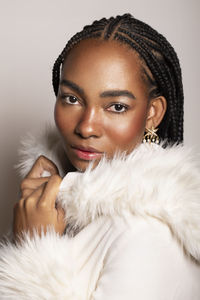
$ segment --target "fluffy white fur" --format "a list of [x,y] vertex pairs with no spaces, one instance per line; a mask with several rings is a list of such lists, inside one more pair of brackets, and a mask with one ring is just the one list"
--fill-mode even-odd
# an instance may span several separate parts
[[[85,173],[73,173],[66,175],[62,182],[58,199],[62,204],[66,212],[66,218],[75,232],[78,228],[79,230],[101,215],[107,215],[109,216],[118,215],[126,217],[127,210],[133,214],[143,216],[151,216],[159,219],[170,227],[174,235],[184,248],[188,254],[192,255],[196,260],[200,261],[200,174],[199,161],[192,151],[184,146],[173,146],[166,149],[156,145],[142,144],[129,155],[126,158],[125,155],[117,156],[112,160],[108,161],[104,158],[98,166],[93,170],[91,164]],[[23,163],[21,163],[21,174],[23,175],[27,173],[38,155],[44,154],[55,162],[63,172],[60,166],[65,164],[63,155],[61,161],[56,153],[61,152],[62,146],[56,133],[52,132],[37,139],[32,138],[23,142]]]
[[[200,172],[197,160],[190,150],[182,146],[176,146],[165,149],[156,145],[142,144],[129,155],[116,155],[114,159],[109,161],[104,158],[96,168],[92,170],[92,164],[84,173],[76,172],[67,174],[63,179],[57,201],[61,203],[66,213],[66,217],[72,236],[76,234],[77,230],[80,230],[100,216],[121,216],[126,219],[127,214],[132,214],[148,218],[151,216],[167,224],[175,237],[187,253],[200,262]],[[47,235],[40,238],[36,235],[32,241],[27,235],[21,245],[16,246],[11,243],[2,244],[0,250],[0,299],[14,299],[18,300],[33,299],[83,299],[79,292],[79,280],[75,273],[76,260],[73,255],[73,247],[69,247],[73,239],[66,235],[62,237],[57,236],[52,230]],[[28,172],[39,155],[44,155],[53,160],[60,169],[61,174],[64,174],[67,160],[63,153],[63,148],[56,133],[48,134],[35,139],[31,137],[23,142],[23,148],[20,153],[24,155],[19,167],[22,177]]]
[[31,240],[27,234],[21,242],[21,244],[16,245],[16,246],[8,242],[8,244],[1,245],[0,254],[0,299],[3,300],[7,299],[12,300],[26,300],[30,299],[39,300],[57,300],[64,299],[77,300],[82,299],[76,281],[77,289],[74,289],[73,284],[75,284],[74,271],[74,265],[73,254],[70,250],[70,246],[71,240],[66,237],[60,237],[53,230],[49,230],[48,234],[40,238],[36,233]]
[[[62,143],[56,128],[51,127],[47,127],[45,131],[40,135],[37,138],[30,133],[22,139],[21,144],[19,151],[19,155],[20,159],[18,164],[16,166],[17,170],[18,170],[21,177],[25,177],[39,156],[44,155],[54,162],[55,162],[59,170],[61,176],[64,176],[66,174],[65,170],[67,167],[68,161],[66,160],[66,156],[63,148]],[[47,173],[43,176],[48,175]]]

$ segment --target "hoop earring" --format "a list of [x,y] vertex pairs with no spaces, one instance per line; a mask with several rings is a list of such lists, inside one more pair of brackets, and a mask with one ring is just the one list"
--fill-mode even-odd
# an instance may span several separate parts
[[159,137],[157,133],[156,133],[158,130],[158,128],[154,128],[153,125],[151,129],[147,128],[145,128],[145,131],[143,139],[143,143],[144,143],[148,142],[149,144],[154,143],[159,144]]

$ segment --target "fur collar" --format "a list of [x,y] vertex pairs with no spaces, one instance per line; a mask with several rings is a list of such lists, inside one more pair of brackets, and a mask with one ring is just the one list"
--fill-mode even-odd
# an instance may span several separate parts
[[[128,156],[116,156],[112,161],[108,161],[104,158],[93,171],[90,165],[85,173],[76,172],[67,174],[62,181],[58,198],[65,210],[67,220],[73,228],[74,232],[77,228],[81,229],[101,215],[111,216],[118,215],[125,217],[130,213],[144,217],[155,217],[168,225],[175,237],[183,247],[185,251],[200,262],[200,171],[198,159],[191,151],[184,146],[175,146],[164,149],[160,146],[146,144],[142,144]],[[22,150],[20,151],[23,157],[19,165],[21,175],[24,176],[28,171],[38,156],[42,154],[55,162],[60,170],[62,177],[65,174],[66,158],[60,141],[58,135],[54,132],[50,131],[36,139],[30,136],[24,140]]]

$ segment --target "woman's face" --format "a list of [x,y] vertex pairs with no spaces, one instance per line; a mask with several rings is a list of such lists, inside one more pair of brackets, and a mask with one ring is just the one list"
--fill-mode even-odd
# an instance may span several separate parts
[[125,45],[122,45],[115,41],[103,41],[90,39],[82,41],[72,49],[66,58],[62,70],[58,95],[55,107],[55,118],[56,124],[62,136],[66,153],[71,163],[76,169],[84,171],[91,160],[94,160],[94,165],[97,165],[103,154],[111,159],[116,151],[130,153],[142,139],[145,127],[149,107],[147,90],[141,76],[140,63],[135,52],[130,49]]

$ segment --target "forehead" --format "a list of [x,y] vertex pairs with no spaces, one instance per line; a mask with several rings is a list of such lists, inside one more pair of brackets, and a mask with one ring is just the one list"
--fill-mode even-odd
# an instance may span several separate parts
[[137,52],[132,49],[127,45],[114,40],[109,40],[107,41],[99,39],[86,39],[75,45],[67,55],[64,62],[64,66],[67,65],[67,67],[75,66],[76,64],[79,66],[84,66],[88,64],[94,65],[98,65],[100,64],[105,65],[110,62],[116,65],[120,64],[122,66],[126,67],[130,66],[130,69],[140,68],[140,63]]
[[137,53],[128,46],[117,41],[109,41],[93,39],[89,39],[79,42],[67,55],[63,65],[61,77],[63,77],[79,83],[82,85],[89,81],[102,87],[111,88],[116,88],[116,86],[129,87],[133,85],[143,85],[143,82],[141,74],[141,65]]

